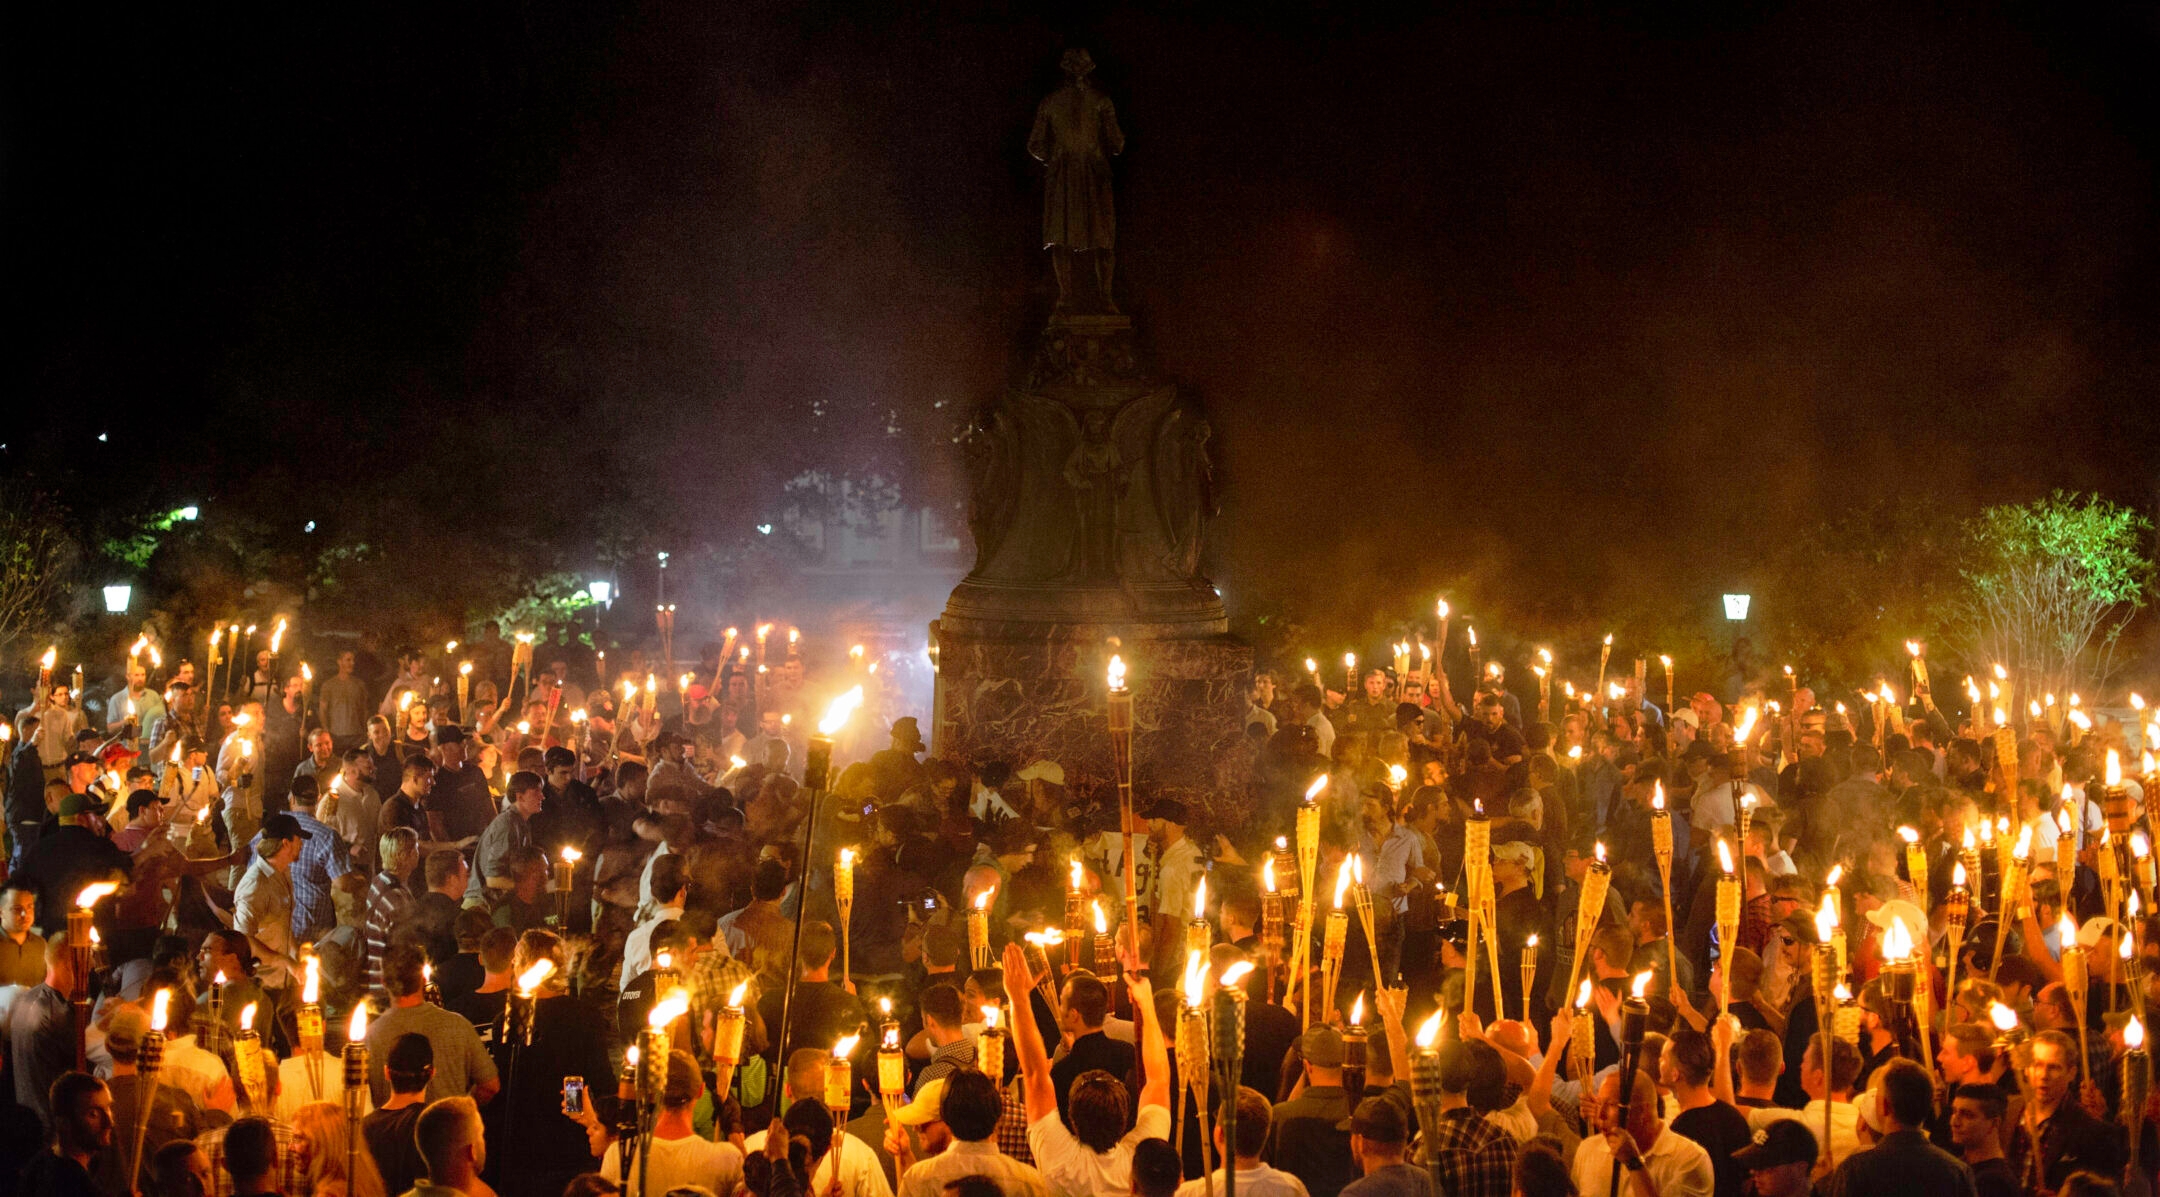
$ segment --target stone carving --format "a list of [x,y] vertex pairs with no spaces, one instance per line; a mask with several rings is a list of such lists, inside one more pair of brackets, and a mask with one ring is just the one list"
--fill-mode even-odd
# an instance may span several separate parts
[[1114,268],[1115,218],[1108,158],[1122,152],[1124,142],[1112,101],[1088,80],[1095,65],[1086,49],[1066,50],[1060,63],[1068,81],[1039,104],[1028,144],[1029,154],[1046,167],[1042,236],[1044,246],[1050,252],[1059,289],[1058,311],[1074,307],[1072,259],[1084,253],[1092,260],[1096,290],[1094,310],[1115,313],[1111,285]]

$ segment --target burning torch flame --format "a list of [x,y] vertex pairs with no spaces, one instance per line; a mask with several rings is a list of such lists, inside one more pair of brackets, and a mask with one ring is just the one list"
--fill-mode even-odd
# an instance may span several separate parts
[[[737,985],[730,993],[727,1000],[727,1006],[733,1008],[741,1008],[747,992],[750,982],[746,980]],[[886,1005],[889,1007],[889,1000]]]
[[253,1025],[259,1004],[251,1002],[243,1007],[240,1013],[239,1020],[240,1029],[244,1032],[253,1030]]
[[1305,801],[1309,803],[1316,801],[1321,793],[1326,789],[1329,779],[1328,774],[1323,774],[1316,777],[1305,792]]
[[1999,1032],[2006,1034],[2018,1027],[2019,1019],[2014,1010],[1999,1001],[1990,1001],[1989,1016],[1992,1023]]
[[1654,811],[1663,812],[1665,804],[1662,781],[1654,782],[1654,789],[1652,803]]
[[864,690],[858,685],[837,697],[829,704],[818,724],[820,735],[827,737],[835,736],[843,729],[852,715],[864,703]]
[[320,992],[320,981],[319,960],[311,953],[303,960],[304,976],[302,1002],[309,1005],[319,1004]]
[[1838,925],[1838,915],[1831,895],[1825,894],[1820,908],[1815,917],[1815,921],[1818,934],[1818,942],[1827,944],[1831,942],[1833,934]]
[[517,983],[521,995],[529,997],[554,973],[556,966],[552,960],[544,958],[534,962],[530,967],[518,976]]
[[151,1030],[162,1032],[166,1029],[168,1022],[168,1007],[171,995],[170,988],[159,988],[154,995],[151,1018]]
[[1909,845],[1917,844],[1919,839],[1918,830],[1910,826],[1902,826],[1898,828],[1897,833],[1904,842]]
[[1084,882],[1084,868],[1079,858],[1075,855],[1069,863],[1071,889],[1076,893],[1082,890]]
[[2123,1040],[2126,1048],[2131,1051],[2137,1051],[2142,1050],[2145,1039],[2145,1030],[2141,1021],[2134,1014],[2125,1025],[2123,1032]]
[[1653,971],[1646,970],[1637,974],[1632,980],[1631,987],[1632,996],[1638,1000],[1642,1000],[1653,977]]
[[[677,987],[653,1007],[648,1017],[648,1026],[655,1030],[663,1030],[687,1013],[691,1001],[687,988]],[[852,1046],[854,1039],[849,1039],[848,1043]]]
[[1734,865],[1730,849],[1726,841],[1721,838],[1716,842],[1722,871],[1730,876],[1734,871]]
[[356,1003],[348,1027],[348,1043],[363,1043],[366,1038],[368,1019],[368,1009],[366,1003],[364,1001]]
[[1195,887],[1194,898],[1194,919],[1199,920],[1205,920],[1207,888],[1206,890],[1206,879],[1203,875],[1198,881]]
[[87,910],[106,897],[116,892],[119,888],[117,883],[107,881],[95,883],[85,887],[76,895],[75,904],[78,908]]
[[1352,862],[1355,857],[1346,857],[1339,869],[1333,895],[1333,909],[1339,910],[1343,909],[1344,898],[1352,881]]
[[1224,988],[1233,988],[1240,984],[1246,975],[1253,971],[1253,964],[1249,961],[1238,961],[1225,968],[1218,978],[1218,986]]
[[1108,925],[1101,902],[1097,900],[1091,900],[1092,919],[1097,935],[1106,935],[1108,931]]
[[1272,852],[1263,857],[1262,876],[1265,891],[1270,894],[1277,892],[1277,884],[1274,871],[1273,862],[1274,858]]
[[1449,618],[1451,609],[1446,599],[1444,597],[1437,599],[1436,608],[1436,614],[1439,619],[1444,620]]
[[1914,947],[1911,936],[1902,920],[1893,918],[1885,929],[1882,941],[1882,954],[1887,961],[1902,961],[1912,953]]
[[1581,1010],[1587,1007],[1593,992],[1594,984],[1590,978],[1584,978],[1580,983],[1574,1005],[1577,1010]]
[[1603,864],[1606,862],[1607,855],[1605,846],[1601,840],[1594,842],[1594,851],[1597,864]]
[[2106,751],[2105,770],[2105,783],[2109,788],[2121,786],[2123,777],[2120,756],[2116,749],[2110,748]]
[[1415,1043],[1421,1049],[1429,1050],[1436,1040],[1444,1011],[1444,1007],[1432,1014],[1418,1029],[1415,1035]]
[[1349,1014],[1349,1025],[1356,1026],[1361,1024],[1364,1005],[1362,989],[1356,996]]

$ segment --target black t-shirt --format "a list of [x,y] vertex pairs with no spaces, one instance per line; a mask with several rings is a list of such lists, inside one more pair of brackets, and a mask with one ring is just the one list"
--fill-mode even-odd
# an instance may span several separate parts
[[39,1194],[43,1197],[102,1197],[87,1170],[70,1158],[61,1156],[50,1150],[43,1150],[38,1152],[21,1174],[18,1192]]
[[1978,1197],[2019,1197],[2023,1190],[2018,1171],[2002,1156],[1970,1165]]
[[410,1190],[419,1178],[426,1174],[426,1165],[417,1148],[415,1129],[426,1102],[419,1102],[393,1110],[378,1110],[366,1116],[362,1126],[363,1137],[383,1176],[386,1192],[402,1194]]
[[[831,981],[798,981],[789,1013],[788,1043],[777,1059],[786,1060],[796,1049],[808,1047],[827,1052],[837,1040],[858,1031],[865,1021],[859,1001]],[[759,996],[759,1005],[770,1034],[777,1035],[785,988],[777,985]]]
[[458,997],[445,999],[444,1008],[470,1021],[481,1040],[493,1052],[497,1046],[497,1029],[505,1010],[510,991],[505,989],[488,993],[468,992]]
[[1748,1177],[1746,1171],[1732,1161],[1732,1153],[1752,1143],[1752,1132],[1746,1116],[1734,1106],[1721,1101],[1713,1101],[1710,1105],[1682,1112],[1671,1120],[1669,1129],[1701,1145],[1708,1152],[1713,1168],[1716,1197],[1740,1197]]

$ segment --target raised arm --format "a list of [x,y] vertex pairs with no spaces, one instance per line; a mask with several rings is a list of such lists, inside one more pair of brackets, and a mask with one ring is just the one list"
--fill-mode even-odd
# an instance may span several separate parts
[[1030,1124],[1056,1113],[1056,1095],[1050,1072],[1050,1063],[1037,1027],[1031,1001],[1034,983],[1027,961],[1025,949],[1020,943],[1007,942],[1003,957],[1003,975],[1011,1012],[1011,1039],[1022,1077],[1026,1113]]
[[1126,976],[1134,1013],[1143,1072],[1143,1083],[1136,1108],[1158,1106],[1168,1109],[1170,1104],[1170,1068],[1163,1030],[1156,1017],[1151,984],[1145,975],[1136,975],[1133,966],[1138,962],[1128,961]]
[[1737,1017],[1727,1014],[1716,1020],[1711,1031],[1715,1055],[1712,1082],[1712,1092],[1717,1099],[1731,1105],[1737,1105],[1731,1062],[1731,1050],[1739,1023]]

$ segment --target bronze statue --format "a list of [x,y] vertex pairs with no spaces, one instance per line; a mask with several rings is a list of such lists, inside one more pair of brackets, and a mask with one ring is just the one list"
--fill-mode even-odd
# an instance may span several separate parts
[[1060,63],[1069,81],[1040,103],[1028,144],[1029,154],[1046,165],[1042,238],[1050,253],[1059,289],[1058,312],[1066,312],[1072,305],[1072,258],[1084,252],[1092,259],[1101,312],[1116,313],[1110,290],[1114,266],[1115,220],[1109,157],[1123,152],[1124,140],[1111,99],[1088,81],[1095,64],[1087,51],[1079,48],[1066,51]]

